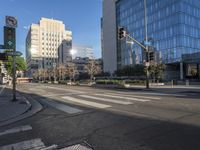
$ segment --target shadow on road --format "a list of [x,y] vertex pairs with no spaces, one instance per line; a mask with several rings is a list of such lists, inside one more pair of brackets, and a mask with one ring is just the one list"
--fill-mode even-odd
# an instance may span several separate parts
[[[42,99],[49,100],[44,97],[40,95],[23,93],[24,92],[18,92],[23,95],[24,95],[28,98],[32,98],[40,102],[44,105],[44,109],[37,114],[25,120],[19,121],[15,125],[23,123],[24,124],[32,124],[33,128],[33,132],[29,132],[24,135],[22,134],[20,139],[23,140],[27,138],[36,138],[40,137],[48,145],[57,144],[62,147],[87,141],[95,150],[200,150],[200,124],[199,117],[193,118],[190,122],[196,122],[196,125],[192,125],[181,123],[177,123],[176,120],[165,121],[146,117],[135,116],[117,112],[107,109],[96,109],[88,107],[79,106],[67,103],[68,107],[69,106],[75,107],[84,111],[82,113],[74,114],[67,114],[61,111],[55,109],[45,104],[41,101]],[[0,146],[6,144],[12,140],[12,135],[5,138],[0,136]],[[55,101],[55,99],[49,99],[50,100]],[[58,103],[66,104],[66,103],[62,102]]]

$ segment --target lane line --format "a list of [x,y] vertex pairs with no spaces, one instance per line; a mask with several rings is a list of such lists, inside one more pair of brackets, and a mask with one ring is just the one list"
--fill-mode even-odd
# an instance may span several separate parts
[[69,101],[70,101],[82,104],[94,107],[104,109],[102,108],[107,108],[112,107],[110,105],[102,104],[94,102],[89,101],[76,98],[68,96],[65,96],[61,98],[66,99]]
[[[159,100],[162,98],[158,97],[154,97],[142,96],[130,94],[123,94],[123,96],[127,96],[131,97],[140,98],[148,99]],[[112,93],[108,92],[110,93],[105,93],[108,94],[116,96],[122,96],[122,94]]]
[[[126,105],[133,104],[132,102],[129,102],[118,100],[109,99],[100,97],[96,97],[87,95],[79,95],[80,97],[93,99],[101,101],[109,102],[113,103]],[[99,94],[102,96],[105,96],[101,94]]]
[[25,131],[32,130],[32,127],[30,125],[27,125],[23,126],[17,127],[10,129],[9,129],[5,131],[0,133],[0,136],[3,136],[4,135],[16,133]]
[[114,95],[102,94],[94,94],[98,96],[103,96],[107,97],[116,98],[129,100],[142,102],[146,102],[151,101],[146,99],[141,99],[129,97],[123,97],[118,95]]

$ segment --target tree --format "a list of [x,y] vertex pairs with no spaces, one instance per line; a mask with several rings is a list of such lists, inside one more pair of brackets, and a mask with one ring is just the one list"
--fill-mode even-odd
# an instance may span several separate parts
[[74,63],[68,63],[66,69],[66,73],[69,77],[71,82],[73,80],[75,83],[75,78],[78,73],[76,66],[76,64]]
[[88,62],[88,64],[86,66],[87,71],[90,77],[91,83],[95,75],[100,74],[101,74],[102,70],[100,64],[96,61],[94,59],[90,59]]
[[157,80],[157,82],[161,79],[162,79],[163,72],[165,71],[166,67],[165,65],[160,63],[154,63],[156,62],[152,63],[149,67],[149,72],[155,83]]
[[[16,57],[16,71],[25,71],[27,67],[25,61],[23,57],[17,56]],[[13,57],[12,56],[8,56],[8,61],[5,62],[5,66],[9,75],[13,74],[12,73],[13,67]]]
[[64,64],[60,63],[57,68],[57,72],[59,80],[60,82],[60,80],[64,80],[64,78],[66,74],[66,66]]

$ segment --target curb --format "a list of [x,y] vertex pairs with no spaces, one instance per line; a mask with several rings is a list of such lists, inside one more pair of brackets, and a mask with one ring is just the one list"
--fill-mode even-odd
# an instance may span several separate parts
[[21,100],[21,102],[25,102],[28,106],[28,108],[22,113],[15,117],[1,123],[0,122],[0,127],[11,124],[13,123],[29,117],[33,115],[42,110],[43,107],[42,106],[40,103],[33,99],[24,95],[23,96],[23,100]]

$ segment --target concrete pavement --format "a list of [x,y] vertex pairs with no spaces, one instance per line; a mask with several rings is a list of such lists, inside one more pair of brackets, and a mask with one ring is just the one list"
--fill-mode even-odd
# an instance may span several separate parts
[[[16,98],[17,96],[17,101],[12,102],[12,89],[9,87],[4,86],[6,85],[0,85],[0,126],[3,126],[8,124],[13,123],[36,113],[35,109],[39,110],[40,107],[41,110],[41,107],[37,106],[38,108],[35,108],[36,106],[36,104],[32,101],[29,100],[24,96],[18,92],[17,91]],[[34,111],[33,109],[34,108]]]
[[[198,94],[191,96],[186,93],[168,93],[150,90],[139,90],[101,89],[88,87],[59,85],[39,84],[22,84],[18,89],[28,97],[35,99],[42,103],[44,109],[31,117],[25,119],[10,125],[0,128],[0,147],[14,147],[19,148],[19,145],[28,145],[28,143],[32,143],[37,146],[48,147],[55,146],[59,149],[74,147],[86,143],[94,150],[199,150],[200,146],[199,142],[200,138],[200,103]],[[9,131],[17,131],[21,132],[6,134]]]

